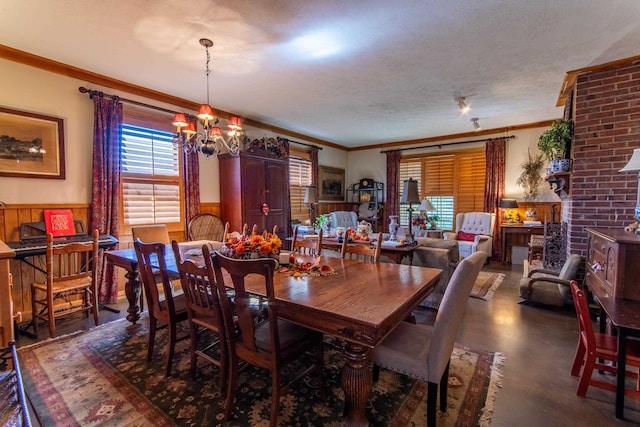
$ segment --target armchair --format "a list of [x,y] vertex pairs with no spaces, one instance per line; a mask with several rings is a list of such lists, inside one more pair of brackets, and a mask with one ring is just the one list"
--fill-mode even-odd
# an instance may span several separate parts
[[455,233],[447,232],[444,233],[444,240],[458,240],[460,257],[464,258],[477,251],[482,251],[486,253],[488,258],[492,256],[493,235],[495,224],[495,213],[481,212],[470,212],[466,213],[458,213],[456,216],[456,228]]
[[535,269],[530,271],[527,276],[522,278],[520,282],[520,296],[522,299],[519,303],[529,301],[547,305],[562,307],[571,302],[571,294],[570,281],[575,280],[583,259],[580,255],[574,254],[568,257],[560,271],[544,269]]
[[332,228],[342,227],[347,228],[351,228],[357,231],[358,221],[358,217],[356,212],[352,211],[336,211],[329,213],[329,216]]

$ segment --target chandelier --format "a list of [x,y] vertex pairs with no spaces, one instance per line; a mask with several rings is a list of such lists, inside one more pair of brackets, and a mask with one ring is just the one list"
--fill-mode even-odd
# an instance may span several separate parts
[[173,120],[173,124],[176,128],[176,133],[173,139],[174,146],[180,147],[186,152],[191,152],[200,151],[208,157],[212,155],[220,154],[224,148],[233,156],[238,156],[240,151],[240,137],[242,133],[242,127],[241,118],[234,116],[230,117],[228,122],[227,139],[222,134],[221,129],[217,126],[219,119],[213,115],[213,109],[209,103],[209,81],[210,67],[209,69],[210,57],[209,48],[213,46],[213,41],[203,38],[198,42],[205,47],[206,59],[207,103],[200,105],[197,116],[203,130],[203,133],[198,133],[194,121],[188,121],[185,113],[176,113]]

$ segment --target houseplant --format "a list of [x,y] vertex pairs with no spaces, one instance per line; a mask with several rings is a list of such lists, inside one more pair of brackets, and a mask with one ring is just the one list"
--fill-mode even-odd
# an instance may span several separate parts
[[573,131],[573,122],[569,120],[558,119],[545,131],[541,135],[538,142],[538,148],[550,162],[551,166],[551,173],[568,171],[570,167],[569,159],[565,158],[567,146],[571,142]]
[[543,153],[533,157],[530,151],[528,151],[528,158],[519,167],[521,173],[515,183],[524,189],[524,196],[525,200],[534,200],[537,196],[538,192],[538,188],[542,180],[542,172],[544,165]]

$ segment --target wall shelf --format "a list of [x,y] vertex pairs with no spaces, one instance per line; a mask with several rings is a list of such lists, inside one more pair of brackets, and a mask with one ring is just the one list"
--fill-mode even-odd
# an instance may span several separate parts
[[547,175],[545,179],[549,184],[550,188],[562,199],[569,197],[571,192],[571,172],[560,172],[556,173],[552,173]]
[[370,222],[374,230],[378,229],[379,221],[382,213],[381,209],[384,196],[384,183],[373,181],[369,181],[368,185],[364,186],[360,183],[351,184],[347,189],[347,202],[355,204],[359,207],[364,204],[368,204],[368,209],[364,213],[358,207],[358,220],[362,221],[362,220]]

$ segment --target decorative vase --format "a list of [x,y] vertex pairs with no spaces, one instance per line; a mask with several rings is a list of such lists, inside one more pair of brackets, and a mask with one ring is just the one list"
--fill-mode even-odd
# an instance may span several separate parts
[[528,218],[526,219],[532,221],[536,219],[537,217],[537,211],[533,208],[528,208],[525,213],[525,217]]
[[389,227],[390,239],[392,241],[396,241],[396,235],[399,223],[398,222],[398,218],[400,218],[396,215],[391,215],[390,217],[389,215],[390,221]]
[[552,173],[565,172],[569,171],[570,169],[571,163],[570,159],[555,159],[550,161],[551,165]]
[[638,204],[637,206],[636,204],[635,211],[635,215],[637,220],[640,221],[640,204]]

